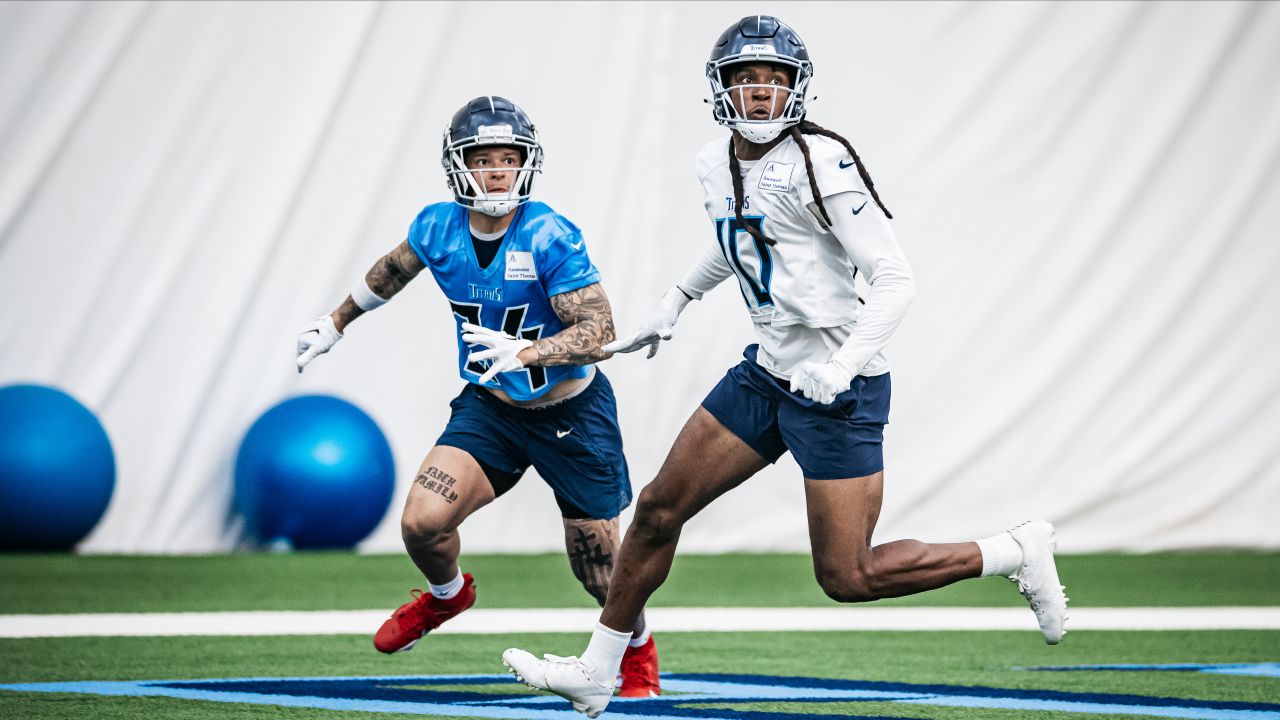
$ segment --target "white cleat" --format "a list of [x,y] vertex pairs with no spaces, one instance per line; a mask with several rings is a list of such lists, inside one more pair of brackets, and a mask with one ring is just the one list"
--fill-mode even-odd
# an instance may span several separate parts
[[534,689],[549,691],[570,701],[575,711],[584,713],[590,718],[596,718],[605,710],[613,695],[614,683],[600,684],[593,679],[589,667],[578,657],[561,657],[549,654],[540,659],[523,650],[512,648],[503,652],[502,661],[518,680]]
[[1008,578],[1017,583],[1019,591],[1029,602],[1047,644],[1054,645],[1058,644],[1066,632],[1064,628],[1068,601],[1064,586],[1060,584],[1054,557],[1056,547],[1054,526],[1043,520],[1031,520],[1012,529],[1008,532],[1023,550],[1023,559],[1020,568]]

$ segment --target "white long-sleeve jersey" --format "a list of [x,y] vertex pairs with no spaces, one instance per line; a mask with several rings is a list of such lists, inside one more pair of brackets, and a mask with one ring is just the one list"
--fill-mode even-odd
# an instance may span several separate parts
[[[829,226],[819,216],[800,147],[788,136],[756,162],[741,162],[744,192],[743,221],[756,225],[777,244],[771,247],[754,239],[736,220],[727,136],[707,144],[697,156],[698,175],[706,193],[705,206],[715,226],[715,244],[678,284],[689,296],[697,298],[734,273],[760,341],[758,364],[775,375],[786,379],[803,361],[838,362],[851,373],[872,376],[889,372],[882,350],[901,321],[914,294],[914,278],[886,217],[865,187],[851,157],[840,143],[821,136],[806,135],[815,177],[831,222]],[[860,270],[871,287],[863,306],[854,288],[854,276]]]

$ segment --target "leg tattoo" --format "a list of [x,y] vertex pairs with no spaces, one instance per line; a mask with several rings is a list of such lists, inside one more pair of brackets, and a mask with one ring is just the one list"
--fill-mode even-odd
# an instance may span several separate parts
[[[563,518],[565,541],[572,572],[590,595],[603,607],[607,597],[608,587],[620,545],[620,532],[618,518],[608,520]],[[645,626],[644,615],[640,612],[632,632],[637,638],[643,631]]]

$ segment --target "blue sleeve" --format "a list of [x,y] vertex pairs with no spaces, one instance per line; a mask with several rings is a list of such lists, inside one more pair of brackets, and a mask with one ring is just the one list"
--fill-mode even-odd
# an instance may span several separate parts
[[569,232],[553,239],[548,243],[542,264],[544,269],[539,275],[548,297],[579,289],[600,282],[600,273],[589,258],[582,233],[573,226]]
[[427,233],[427,224],[428,208],[423,209],[410,224],[406,239],[411,248],[426,267],[430,265],[426,251]]

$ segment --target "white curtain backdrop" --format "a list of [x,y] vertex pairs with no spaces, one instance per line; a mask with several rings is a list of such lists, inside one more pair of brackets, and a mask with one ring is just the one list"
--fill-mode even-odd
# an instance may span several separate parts
[[[333,309],[373,261],[397,244],[422,205],[447,199],[439,158],[441,132],[453,112],[474,95],[503,94],[527,109],[542,134],[548,162],[535,194],[583,227],[623,331],[644,318],[650,304],[713,240],[692,165],[697,148],[726,131],[712,122],[703,67],[714,38],[744,14],[775,13],[808,42],[816,68],[812,119],[847,136],[866,160],[917,275],[918,297],[889,349],[895,393],[887,441],[886,498],[877,538],[969,539],[1038,515],[1057,521],[1064,551],[1222,546],[1280,547],[1280,51],[1280,5],[1264,3],[480,3],[31,3],[0,3],[0,382],[48,382],[72,392],[103,419],[118,457],[118,487],[105,518],[80,548],[87,552],[183,553],[228,550],[244,542],[230,506],[233,457],[244,431],[263,410],[294,393],[331,392],[361,405],[384,428],[396,455],[399,493],[364,550],[400,552],[398,513],[414,471],[448,418],[447,402],[459,389],[448,307],[428,275],[350,329],[346,339],[299,377],[292,362],[295,334],[309,319]],[[727,284],[685,313],[674,341],[651,362],[638,355],[609,360],[636,491],[652,477],[684,420],[753,336],[737,290]],[[682,551],[804,550],[808,545],[800,472],[789,456],[711,506],[683,534]],[[463,524],[463,551],[543,551],[562,547],[551,491],[531,472],[514,491]]]

